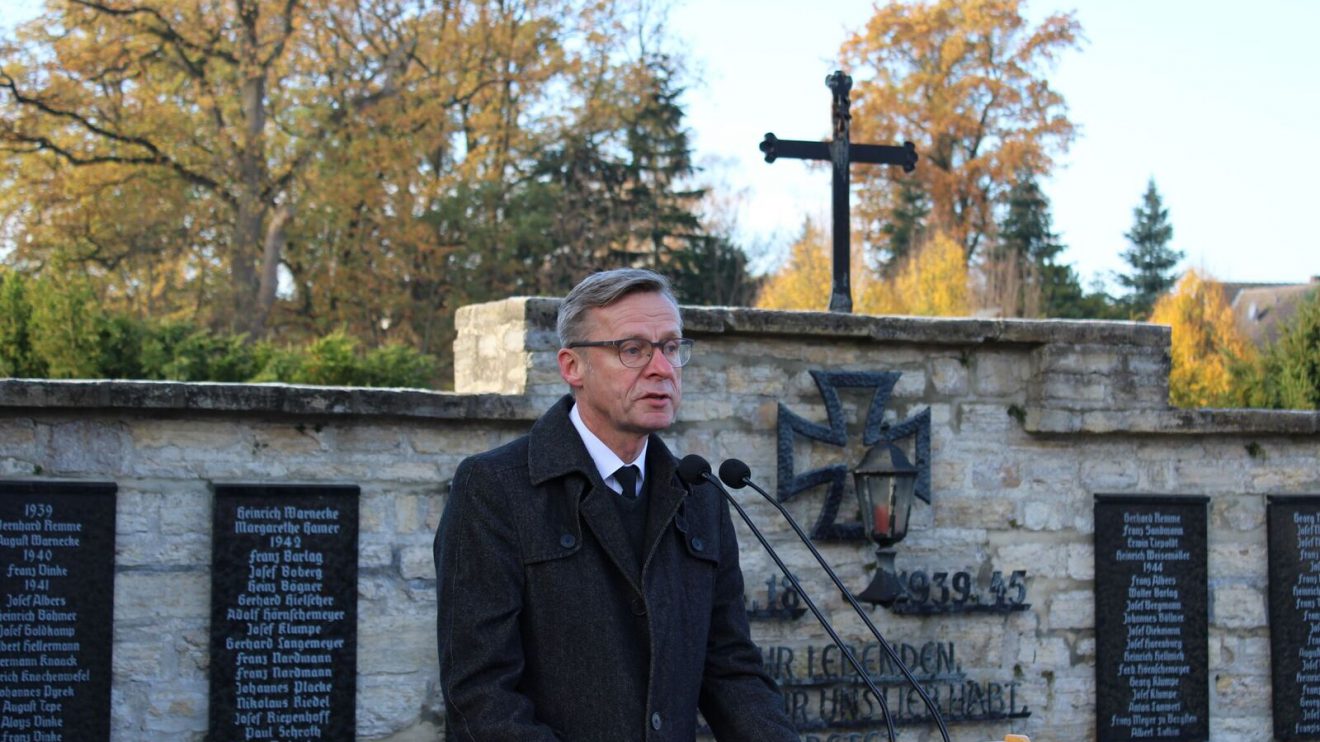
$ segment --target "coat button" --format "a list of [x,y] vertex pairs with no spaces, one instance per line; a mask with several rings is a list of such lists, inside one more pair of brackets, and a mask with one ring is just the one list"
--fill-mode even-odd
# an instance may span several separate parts
[[651,715],[651,725],[654,730],[658,731],[661,729],[662,723],[661,715],[657,712],[656,712]]
[[576,541],[575,537],[571,534],[566,534],[561,535],[560,542],[561,546],[566,549],[571,548],[575,545]]
[[647,612],[646,606],[644,602],[641,598],[633,598],[631,605],[632,612],[638,616],[644,616]]
[[694,536],[691,540],[691,546],[694,551],[700,552],[704,550],[704,541],[699,537]]

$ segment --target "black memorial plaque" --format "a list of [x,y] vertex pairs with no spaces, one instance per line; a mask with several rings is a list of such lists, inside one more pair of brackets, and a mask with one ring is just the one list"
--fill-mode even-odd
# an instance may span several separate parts
[[1140,740],[1208,740],[1208,670],[1206,497],[1111,496],[1097,494],[1094,513],[1097,662],[1097,742]]
[[109,739],[116,488],[114,483],[0,480],[0,739],[28,742],[66,742]]
[[354,740],[355,729],[358,519],[358,487],[335,485],[216,485],[213,536],[209,739],[215,742],[226,740]]
[[1320,496],[1275,496],[1269,498],[1267,513],[1269,597],[1274,737],[1281,740],[1320,740]]

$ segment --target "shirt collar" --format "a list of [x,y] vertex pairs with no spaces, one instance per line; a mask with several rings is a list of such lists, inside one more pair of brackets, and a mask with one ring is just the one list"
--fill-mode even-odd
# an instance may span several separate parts
[[649,444],[649,436],[644,440],[642,448],[634,462],[624,462],[602,441],[588,428],[582,419],[578,408],[575,403],[569,413],[569,419],[579,434],[603,481],[616,492],[621,492],[622,488],[613,477],[615,471],[629,463],[638,467],[639,473],[637,480],[639,484],[645,481],[646,469],[646,455]]

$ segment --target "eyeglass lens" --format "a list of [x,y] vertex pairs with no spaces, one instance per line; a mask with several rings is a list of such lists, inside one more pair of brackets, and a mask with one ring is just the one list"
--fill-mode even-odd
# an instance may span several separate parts
[[[620,360],[627,367],[640,367],[649,362],[656,346],[648,341],[637,339],[630,339],[619,343],[618,348]],[[677,339],[662,341],[659,346],[662,353],[668,362],[675,367],[681,367],[690,359],[691,351],[691,343],[685,343]]]

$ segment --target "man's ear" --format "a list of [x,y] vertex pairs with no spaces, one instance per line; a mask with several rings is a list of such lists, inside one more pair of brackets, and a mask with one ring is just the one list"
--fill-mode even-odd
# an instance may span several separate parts
[[583,386],[583,377],[585,373],[585,359],[572,349],[562,348],[558,351],[557,360],[561,376],[566,383],[575,391]]

